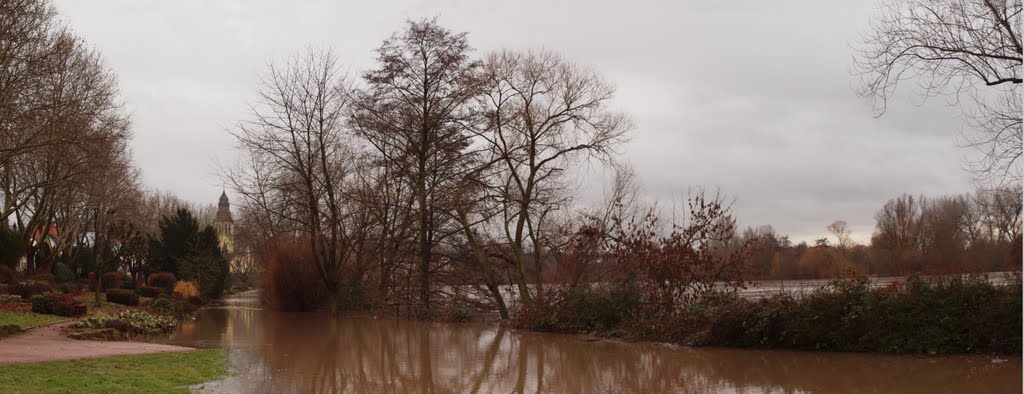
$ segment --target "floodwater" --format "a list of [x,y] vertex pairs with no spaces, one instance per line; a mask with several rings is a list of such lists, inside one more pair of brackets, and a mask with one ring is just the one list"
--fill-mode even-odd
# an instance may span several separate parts
[[708,392],[752,393],[855,392],[882,393],[910,392],[929,393],[975,393],[1020,392],[1022,381],[1022,358],[964,357],[930,358],[857,354],[763,351],[705,348],[694,349],[655,344],[588,341],[585,337],[516,331],[485,324],[447,324],[376,318],[365,316],[331,318],[325,314],[282,313],[261,309],[253,292],[226,299],[224,305],[204,309],[195,321],[184,324],[168,339],[169,343],[202,347],[220,347],[226,350],[232,376],[196,388],[208,392],[265,392],[269,393],[346,392],[421,392],[452,393],[495,392],[617,393]]

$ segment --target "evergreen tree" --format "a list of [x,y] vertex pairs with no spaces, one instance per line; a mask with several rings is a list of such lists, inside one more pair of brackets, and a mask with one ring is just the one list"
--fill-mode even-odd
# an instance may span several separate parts
[[24,242],[18,237],[17,233],[9,228],[5,225],[0,225],[0,264],[8,266],[12,269],[16,268],[19,258],[24,255],[25,249]]
[[150,238],[149,258],[147,264],[150,272],[159,272],[163,271],[174,273],[176,277],[186,279],[179,270],[179,260],[188,255],[198,236],[199,226],[197,221],[189,210],[184,208],[180,208],[172,215],[162,217],[159,223],[159,238]]
[[228,276],[229,264],[220,247],[216,230],[211,226],[207,226],[200,231],[198,223],[191,213],[186,209],[180,209],[172,216],[166,216],[160,220],[160,239],[151,239],[148,263],[152,272],[160,271],[173,272],[178,279],[197,282],[201,295],[208,298],[219,298],[223,293]]
[[196,280],[199,284],[201,294],[208,298],[219,298],[223,293],[229,271],[229,265],[219,245],[217,234],[213,227],[207,226],[198,236],[197,241],[190,257],[192,270],[194,270]]

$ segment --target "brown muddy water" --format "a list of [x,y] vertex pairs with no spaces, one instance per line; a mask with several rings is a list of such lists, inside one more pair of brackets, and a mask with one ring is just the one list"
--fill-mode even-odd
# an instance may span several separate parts
[[223,305],[204,309],[195,321],[184,324],[168,339],[169,343],[201,347],[220,347],[226,350],[232,376],[197,387],[202,392],[308,393],[313,392],[385,392],[488,393],[493,392],[618,393],[709,392],[752,393],[857,392],[874,393],[974,393],[1021,392],[1022,358],[964,357],[929,358],[885,355],[742,350],[709,348],[694,349],[655,344],[590,341],[585,337],[516,331],[485,324],[451,324],[375,318],[367,316],[333,318],[326,314],[281,313],[261,309],[254,292],[228,298]]

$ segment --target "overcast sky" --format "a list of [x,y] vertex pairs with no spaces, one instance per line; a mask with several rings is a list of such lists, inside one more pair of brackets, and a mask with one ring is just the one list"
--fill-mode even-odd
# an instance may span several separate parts
[[480,54],[500,48],[556,50],[572,61],[596,68],[617,85],[616,107],[631,115],[638,127],[624,152],[640,176],[648,197],[666,202],[684,196],[691,185],[712,185],[737,198],[734,208],[742,225],[769,224],[798,241],[825,236],[825,226],[836,219],[848,220],[857,240],[866,241],[874,227],[873,215],[886,200],[905,192],[931,195],[971,191],[969,177],[961,168],[964,151],[954,145],[962,127],[957,110],[946,107],[941,99],[923,103],[908,83],[892,102],[885,117],[875,118],[867,101],[854,95],[850,66],[853,46],[865,31],[876,5],[869,1],[591,1],[381,1],[159,0],[54,0],[73,28],[103,53],[110,67],[119,75],[124,101],[133,118],[135,158],[148,186],[169,190],[193,202],[214,203],[222,190],[215,164],[234,160],[233,141],[225,129],[246,116],[245,103],[254,96],[257,78],[270,60],[298,52],[309,45],[331,47],[354,76],[372,66],[373,50],[408,18],[436,17],[450,29],[469,32],[469,41]]

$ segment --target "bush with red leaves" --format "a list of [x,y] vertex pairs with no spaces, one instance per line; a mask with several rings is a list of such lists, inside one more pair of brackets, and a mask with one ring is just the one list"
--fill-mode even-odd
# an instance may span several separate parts
[[158,272],[156,273],[150,274],[147,280],[148,286],[161,288],[165,294],[172,294],[177,283],[177,279],[173,273],[169,272]]
[[269,242],[264,249],[263,256],[264,267],[261,297],[264,303],[275,309],[287,311],[310,311],[322,308],[329,300],[329,293],[320,277],[308,242],[304,242],[300,239],[280,237]]
[[123,283],[122,280],[122,274],[117,272],[108,272],[103,274],[101,278],[102,289],[105,291],[109,289],[120,289]]

